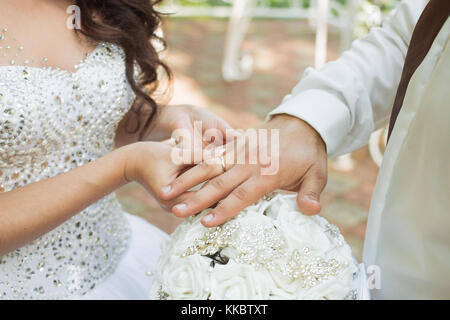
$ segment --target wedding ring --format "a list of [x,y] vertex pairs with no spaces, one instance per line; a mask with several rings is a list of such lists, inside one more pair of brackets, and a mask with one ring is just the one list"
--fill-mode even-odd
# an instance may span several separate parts
[[224,156],[221,156],[214,158],[206,162],[211,165],[213,164],[216,165],[220,165],[222,172],[224,172],[226,171],[226,167],[225,160]]
[[170,140],[170,144],[175,147],[176,146],[180,143],[180,138],[176,139],[173,137],[171,137]]
[[220,161],[222,162],[220,162],[222,169],[223,172],[226,172],[226,168],[225,159],[223,155],[221,156],[220,157]]
[[219,155],[218,159],[221,166],[222,167],[222,171],[225,172],[226,170],[226,166],[224,154],[225,154],[226,150],[224,147],[221,147],[215,150],[216,154],[220,154]]
[[169,142],[171,146],[175,147],[177,145],[176,140],[172,137],[171,137]]

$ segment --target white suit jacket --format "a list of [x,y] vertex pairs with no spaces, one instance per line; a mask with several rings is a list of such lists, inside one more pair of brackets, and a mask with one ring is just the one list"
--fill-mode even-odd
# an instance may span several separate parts
[[[366,235],[363,260],[366,266],[375,265],[379,267],[381,278],[381,288],[370,291],[373,298],[395,299],[450,298],[450,192],[450,47],[449,43],[450,19],[447,19],[424,60],[411,78],[403,104],[386,150],[372,199]],[[339,60],[326,64],[321,70],[307,69],[298,85],[270,115],[289,114],[304,120],[317,130],[325,142],[329,156],[335,156],[352,151],[366,144],[372,132],[388,123],[410,39],[416,23],[428,1],[424,0],[409,0],[401,3],[380,28],[375,28],[365,37],[354,42],[351,49],[343,54]]]

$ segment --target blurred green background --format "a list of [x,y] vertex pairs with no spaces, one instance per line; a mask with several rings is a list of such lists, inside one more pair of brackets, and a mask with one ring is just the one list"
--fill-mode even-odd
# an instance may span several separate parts
[[[230,1],[218,0],[206,0],[202,1],[196,0],[198,1],[192,0],[180,0],[179,2],[184,5],[195,6],[211,6],[230,5]],[[272,7],[288,7],[292,4],[292,0],[259,0],[258,2],[266,4]],[[398,0],[366,0],[370,3],[379,6],[383,10],[390,10],[394,6],[393,2]],[[311,5],[311,0],[301,0],[300,2],[302,6],[306,8]],[[331,0],[344,5],[347,3],[347,0]]]

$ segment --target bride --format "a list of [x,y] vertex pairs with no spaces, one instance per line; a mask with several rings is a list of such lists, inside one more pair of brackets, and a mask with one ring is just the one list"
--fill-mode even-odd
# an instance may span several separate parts
[[[137,181],[154,195],[184,170],[186,165],[175,165],[170,159],[172,147],[162,142],[172,130],[179,128],[192,129],[193,120],[201,120],[205,131],[208,127],[226,130],[227,124],[210,113],[186,106],[170,106],[159,108],[153,97],[162,75],[171,74],[152,45],[162,41],[155,33],[160,23],[159,17],[149,0],[116,0],[107,2],[96,0],[3,0],[0,14],[0,299],[122,299],[139,299],[148,297],[152,281],[152,272],[160,251],[160,242],[168,236],[142,219],[125,213],[112,192],[130,181]],[[77,4],[81,15],[81,30],[67,28],[67,7]],[[162,206],[173,207],[173,203],[161,201]]]

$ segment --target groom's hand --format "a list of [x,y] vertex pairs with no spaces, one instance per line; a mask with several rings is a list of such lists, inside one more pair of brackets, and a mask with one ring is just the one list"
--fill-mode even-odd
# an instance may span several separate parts
[[[238,214],[241,210],[250,205],[266,194],[277,189],[283,189],[293,191],[298,191],[298,204],[301,211],[306,214],[316,214],[320,212],[320,195],[326,184],[327,176],[327,160],[325,144],[318,133],[305,122],[294,117],[283,115],[278,115],[273,118],[260,129],[267,129],[267,139],[259,139],[257,144],[249,143],[250,139],[244,139],[245,144],[237,143],[227,145],[226,152],[226,167],[223,173],[222,166],[214,162],[210,164],[203,163],[192,168],[181,175],[170,185],[162,189],[160,197],[173,203],[178,203],[172,209],[173,213],[180,217],[188,217],[216,204],[217,205],[202,221],[205,226],[210,227],[221,224]],[[209,180],[199,191],[192,192],[187,197],[185,192],[199,183]],[[279,138],[278,143],[270,138],[273,130],[279,130]],[[270,154],[269,158],[261,162],[260,154]],[[257,162],[251,161],[255,154],[259,156]],[[234,158],[235,162],[229,163],[230,158]],[[276,170],[272,173],[269,167]],[[238,158],[245,161],[236,161]]]

